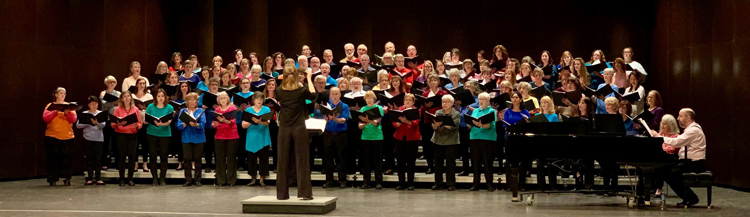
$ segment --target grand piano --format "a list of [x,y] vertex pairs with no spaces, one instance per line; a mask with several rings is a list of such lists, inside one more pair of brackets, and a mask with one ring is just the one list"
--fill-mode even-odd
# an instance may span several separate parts
[[[643,191],[648,196],[651,189],[651,182],[656,168],[675,163],[662,149],[663,139],[637,135],[626,135],[621,116],[617,115],[619,122],[615,116],[597,115],[591,121],[582,118],[566,120],[562,122],[527,123],[523,121],[507,127],[506,131],[508,132],[506,152],[510,166],[510,178],[508,182],[513,194],[514,202],[519,202],[523,199],[518,197],[519,184],[518,180],[519,162],[523,160],[530,160],[542,158],[553,158],[582,159],[592,162],[596,159],[607,159],[615,162],[619,165],[629,165],[641,169],[640,176],[643,182]],[[650,205],[650,196],[643,197],[645,205]],[[533,193],[525,193],[531,195],[529,203],[533,202]]]

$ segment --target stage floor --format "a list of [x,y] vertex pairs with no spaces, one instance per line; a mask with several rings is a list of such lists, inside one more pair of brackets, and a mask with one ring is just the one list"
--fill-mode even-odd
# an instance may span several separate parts
[[[314,187],[314,196],[329,196],[338,197],[338,208],[326,215],[331,216],[515,216],[519,215],[536,216],[622,216],[627,215],[650,216],[705,216],[709,215],[732,216],[746,216],[750,211],[750,193],[724,188],[714,187],[713,198],[713,209],[705,209],[706,189],[697,189],[696,192],[702,200],[698,207],[689,209],[675,208],[674,204],[680,201],[675,195],[667,198],[669,206],[665,212],[658,209],[658,200],[654,199],[653,207],[638,209],[627,208],[624,198],[574,194],[551,195],[537,194],[534,206],[527,206],[526,202],[512,203],[510,193],[505,191],[488,192],[484,191],[473,192],[463,189],[451,192],[420,189],[413,191],[396,191],[391,188],[381,190],[341,189],[324,189],[320,187]],[[183,187],[179,185],[171,185],[164,187],[154,187],[144,184],[139,184],[133,187],[122,187],[112,184],[105,186],[84,186],[81,178],[75,176],[73,186],[48,186],[44,179],[0,182],[0,216],[179,216],[183,215],[200,216],[243,216],[240,201],[258,195],[275,195],[275,186],[259,187],[218,187],[207,185],[200,187]],[[289,193],[294,197],[296,189],[292,188]]]

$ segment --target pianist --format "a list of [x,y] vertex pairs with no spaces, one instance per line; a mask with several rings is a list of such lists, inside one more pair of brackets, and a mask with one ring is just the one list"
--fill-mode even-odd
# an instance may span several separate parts
[[[685,108],[679,111],[678,122],[680,127],[684,128],[684,132],[675,138],[664,137],[664,144],[681,149],[678,153],[679,157],[682,161],[674,166],[666,177],[667,182],[678,196],[684,200],[676,205],[679,206],[691,206],[698,203],[699,199],[695,193],[689,188],[683,187],[682,173],[689,172],[698,173],[706,171],[706,139],[701,126],[695,122],[695,112],[689,108]],[[653,137],[662,137],[658,132],[651,130],[650,133]]]

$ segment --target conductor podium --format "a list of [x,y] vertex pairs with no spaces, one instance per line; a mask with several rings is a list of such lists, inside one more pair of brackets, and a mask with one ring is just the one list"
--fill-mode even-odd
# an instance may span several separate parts
[[337,208],[336,207],[337,197],[316,197],[312,200],[304,200],[296,198],[291,198],[287,200],[277,200],[275,196],[257,196],[241,201],[243,213],[259,213],[282,214],[325,214]]

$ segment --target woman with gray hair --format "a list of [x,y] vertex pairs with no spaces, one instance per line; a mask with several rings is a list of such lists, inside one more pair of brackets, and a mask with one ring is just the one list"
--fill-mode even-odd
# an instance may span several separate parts
[[[660,125],[659,134],[664,137],[674,138],[678,136],[680,132],[678,124],[674,116],[669,114],[665,114],[662,118]],[[668,168],[660,168],[655,173],[653,186],[655,190],[655,197],[660,197],[662,193],[662,189],[664,182],[664,175],[669,173]],[[677,155],[679,151],[679,148],[675,148],[666,144],[662,144],[662,148],[666,153],[670,154],[670,158],[677,159]]]
[[[434,164],[436,170],[435,173],[435,184],[432,188],[432,190],[441,190],[443,181],[443,172],[446,172],[446,177],[449,192],[455,190],[455,173],[457,149],[459,143],[459,137],[458,126],[460,123],[460,116],[458,111],[454,107],[454,98],[450,95],[443,95],[441,105],[442,109],[436,111],[435,115],[436,117],[431,125],[433,130],[435,130],[431,140],[434,145]],[[442,123],[440,116],[449,116],[453,123]],[[446,168],[443,167],[447,164]]]

